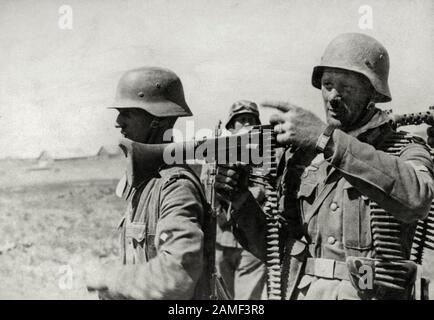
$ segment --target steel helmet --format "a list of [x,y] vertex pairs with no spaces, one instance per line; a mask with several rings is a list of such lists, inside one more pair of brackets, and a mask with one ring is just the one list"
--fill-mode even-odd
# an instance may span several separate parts
[[225,126],[225,128],[229,130],[229,127],[234,117],[240,114],[251,114],[255,116],[257,118],[258,122],[260,122],[259,117],[259,113],[257,104],[253,102],[245,100],[240,100],[232,104],[232,105],[229,112],[229,116]]
[[323,55],[319,66],[314,67],[312,77],[312,85],[321,90],[321,78],[325,67],[338,68],[356,72],[367,77],[377,93],[374,102],[387,102],[392,100],[388,84],[389,64],[389,56],[387,51],[382,44],[372,37],[359,33],[346,33],[338,36],[328,45]]
[[125,72],[118,84],[114,104],[112,108],[139,108],[144,110],[157,117],[178,117],[191,116],[192,114],[185,100],[182,83],[178,76],[172,70],[156,67],[143,67]]

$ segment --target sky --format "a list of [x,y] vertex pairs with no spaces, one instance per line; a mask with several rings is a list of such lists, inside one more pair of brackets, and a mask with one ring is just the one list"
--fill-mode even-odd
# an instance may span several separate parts
[[[226,120],[229,107],[235,100],[246,99],[261,102],[265,100],[287,100],[312,111],[324,119],[320,91],[310,85],[312,67],[317,65],[326,46],[338,34],[346,32],[361,32],[375,37],[387,48],[391,61],[389,81],[393,99],[391,103],[377,105],[384,109],[393,109],[395,113],[423,111],[434,104],[434,1],[428,0],[303,0],[247,0],[243,1],[223,0],[218,1],[204,0],[60,0],[0,0],[0,157],[37,157],[42,150],[57,152],[69,150],[81,150],[86,153],[96,152],[100,145],[115,145],[121,136],[114,126],[117,111],[106,108],[112,105],[118,80],[126,70],[144,66],[159,66],[169,68],[176,72],[183,83],[186,99],[194,114],[193,118],[181,118],[176,126],[182,133],[194,121],[195,130],[214,127],[219,119]],[[373,29],[361,29],[359,7],[369,5],[372,9]],[[72,29],[61,29],[59,23],[66,15],[58,9],[67,4],[72,11]],[[267,123],[270,111],[261,111],[261,120]]]

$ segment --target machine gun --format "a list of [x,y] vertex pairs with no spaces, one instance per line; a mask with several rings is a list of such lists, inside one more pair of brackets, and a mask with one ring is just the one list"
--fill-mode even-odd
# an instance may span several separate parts
[[434,106],[430,106],[428,111],[404,114],[393,114],[392,110],[386,110],[390,118],[392,123],[399,127],[399,126],[416,125],[422,124],[424,123],[433,126],[434,124]]
[[180,142],[174,142],[163,144],[145,144],[122,138],[119,145],[127,158],[128,164],[128,180],[134,188],[137,182],[143,181],[142,176],[157,169],[162,165],[186,164],[190,160],[201,160],[207,163],[216,163],[220,165],[234,164],[241,162],[249,165],[265,176],[271,171],[271,155],[274,148],[272,144],[273,139],[275,140],[273,129],[269,124],[262,126],[255,126],[249,127],[246,131],[229,136],[225,136]]
[[162,144],[143,144],[127,139],[121,139],[120,146],[127,158],[127,181],[133,187],[137,187],[146,177],[149,172],[155,172],[161,165],[186,164],[188,160],[200,160],[218,165],[236,164],[240,162],[250,165],[254,177],[261,177],[266,189],[266,201],[264,205],[264,211],[267,221],[267,251],[266,256],[268,296],[269,300],[280,300],[282,296],[281,275],[281,261],[279,232],[280,226],[280,216],[277,194],[277,182],[276,135],[271,124],[249,127],[239,133],[229,136],[217,136],[213,138],[183,142]]

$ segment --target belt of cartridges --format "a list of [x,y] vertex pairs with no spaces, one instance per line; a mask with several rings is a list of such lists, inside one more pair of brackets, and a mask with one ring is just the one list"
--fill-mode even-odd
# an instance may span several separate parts
[[280,223],[279,219],[280,215],[278,203],[277,188],[276,184],[277,176],[276,142],[276,134],[271,130],[268,132],[264,133],[264,144],[269,145],[269,153],[267,157],[264,157],[264,165],[268,167],[269,169],[265,183],[266,201],[263,209],[266,216],[267,224],[266,242],[267,246],[266,251],[267,285],[268,300],[282,300],[281,277],[281,263],[279,237]]
[[[434,200],[431,204],[428,216],[423,220],[419,220],[417,226],[415,236],[413,243],[412,252],[412,257],[415,262],[419,264],[422,264],[424,249],[434,250]],[[434,149],[430,148],[431,157],[434,162]]]
[[[399,221],[389,213],[376,204],[375,202],[371,201],[370,206],[371,228],[375,253],[374,257],[376,258],[374,284],[381,286],[392,287],[399,290],[405,290],[405,274],[407,270],[404,266],[403,261],[408,259],[408,255],[406,256],[402,241],[402,234],[404,223]],[[416,263],[421,264],[425,248],[434,249],[432,245],[434,241],[434,207],[432,203],[427,219],[422,220],[418,220],[413,240],[410,259]],[[403,148],[407,145],[412,142],[412,136],[404,132],[394,132],[377,147],[381,150],[393,155],[398,156]],[[434,156],[434,154],[431,149],[431,155]]]

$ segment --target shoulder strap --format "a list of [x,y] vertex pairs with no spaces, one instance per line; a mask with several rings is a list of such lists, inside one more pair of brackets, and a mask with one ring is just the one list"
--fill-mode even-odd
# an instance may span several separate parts
[[182,171],[171,175],[167,183],[171,183],[173,180],[173,182],[179,179],[187,179],[192,182],[195,186],[200,195],[202,201],[204,205],[204,209],[207,209],[208,205],[204,191],[199,178],[195,173],[184,167],[182,167],[186,169]]

